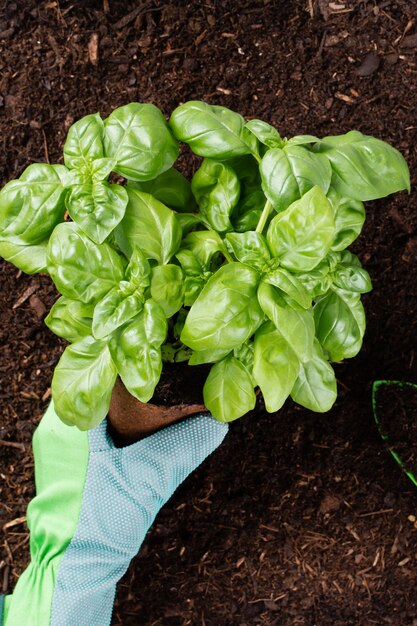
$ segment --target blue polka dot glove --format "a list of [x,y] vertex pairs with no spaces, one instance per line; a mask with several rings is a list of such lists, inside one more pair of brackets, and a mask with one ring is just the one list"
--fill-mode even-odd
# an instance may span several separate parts
[[179,485],[223,441],[228,427],[205,415],[198,415],[172,425],[126,448],[116,448],[108,434],[106,421],[87,433],[67,426],[60,421],[51,405],[38,426],[33,439],[37,496],[29,504],[27,518],[30,531],[31,563],[20,578],[12,595],[5,597],[2,620],[0,602],[0,622],[5,626],[105,626],[110,624],[117,581],[122,577],[141,544],[158,511]]

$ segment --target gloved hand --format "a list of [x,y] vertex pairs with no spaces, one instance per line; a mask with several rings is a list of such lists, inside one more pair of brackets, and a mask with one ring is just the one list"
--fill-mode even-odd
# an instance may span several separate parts
[[12,595],[5,598],[3,626],[105,626],[110,624],[117,581],[122,577],[141,544],[158,511],[179,485],[223,441],[228,427],[205,415],[195,416],[173,425],[125,448],[116,448],[107,432],[106,421],[93,430],[86,432],[64,425],[57,416],[51,404],[34,434],[33,443],[37,495],[28,506],[27,519],[30,530],[31,563],[20,578]]

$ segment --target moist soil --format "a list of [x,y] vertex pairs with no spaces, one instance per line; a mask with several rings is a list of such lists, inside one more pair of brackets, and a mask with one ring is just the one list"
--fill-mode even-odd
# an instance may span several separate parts
[[[251,626],[255,624],[289,626],[417,626],[417,490],[383,445],[372,415],[372,382],[378,378],[416,382],[417,245],[416,154],[417,31],[415,0],[347,0],[213,1],[187,3],[151,1],[102,0],[83,3],[63,1],[1,1],[0,6],[0,125],[3,150],[0,155],[1,183],[18,176],[30,162],[59,161],[67,128],[81,116],[98,110],[106,117],[114,107],[136,100],[156,103],[167,115],[180,103],[194,98],[228,106],[248,117],[257,117],[276,125],[283,136],[306,133],[322,136],[356,129],[388,141],[402,151],[410,166],[413,186],[411,196],[404,193],[367,205],[367,220],[362,234],[353,247],[373,279],[374,291],[363,297],[368,323],[363,349],[357,357],[335,366],[340,394],[331,412],[316,415],[289,402],[276,415],[259,411],[234,422],[223,445],[185,482],[159,514],[138,555],[118,587],[112,626]],[[50,398],[51,375],[64,345],[42,324],[46,312],[57,297],[48,276],[26,276],[4,262],[0,266],[1,355],[0,481],[0,585],[10,593],[28,561],[28,533],[25,523],[25,509],[34,492],[31,436]],[[185,155],[182,164],[185,172],[191,165]]]

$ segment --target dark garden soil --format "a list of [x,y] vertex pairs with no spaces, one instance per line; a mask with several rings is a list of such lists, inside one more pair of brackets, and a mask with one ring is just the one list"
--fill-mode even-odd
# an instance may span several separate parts
[[[223,446],[183,485],[159,515],[138,556],[118,588],[113,626],[252,626],[256,624],[287,626],[417,626],[417,490],[383,446],[372,415],[371,388],[375,378],[417,382],[417,315],[417,41],[416,0],[239,0],[184,2],[106,0],[83,2],[60,0],[0,0],[0,77],[1,183],[19,175],[30,162],[59,160],[66,131],[79,116],[99,110],[105,116],[116,106],[135,100],[154,102],[168,115],[178,103],[194,98],[228,106],[248,117],[259,117],[278,126],[282,135],[309,133],[322,136],[355,128],[389,141],[404,153],[412,172],[413,192],[368,204],[367,223],[354,249],[373,278],[374,291],[364,297],[368,326],[363,349],[358,357],[336,366],[340,396],[329,414],[315,414],[289,403],[277,414],[252,414],[233,424]],[[26,505],[34,493],[30,437],[49,400],[51,375],[63,346],[44,326],[42,319],[57,295],[46,276],[27,277],[3,262],[0,266],[1,355],[0,480],[0,587],[10,592],[28,560],[28,536],[24,518]]]

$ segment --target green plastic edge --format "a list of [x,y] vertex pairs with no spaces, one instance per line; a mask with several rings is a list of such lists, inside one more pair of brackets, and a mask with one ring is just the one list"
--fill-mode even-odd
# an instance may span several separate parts
[[[379,421],[376,408],[376,397],[379,387],[390,385],[395,385],[401,388],[407,387],[411,387],[417,390],[417,385],[412,383],[402,381],[390,380],[379,380],[374,382],[372,388],[372,405],[374,418],[379,432],[384,442],[389,443],[389,438],[383,430]],[[395,451],[388,447],[389,451],[398,464],[414,485],[417,487],[417,479],[413,473],[408,470],[401,458]]]

